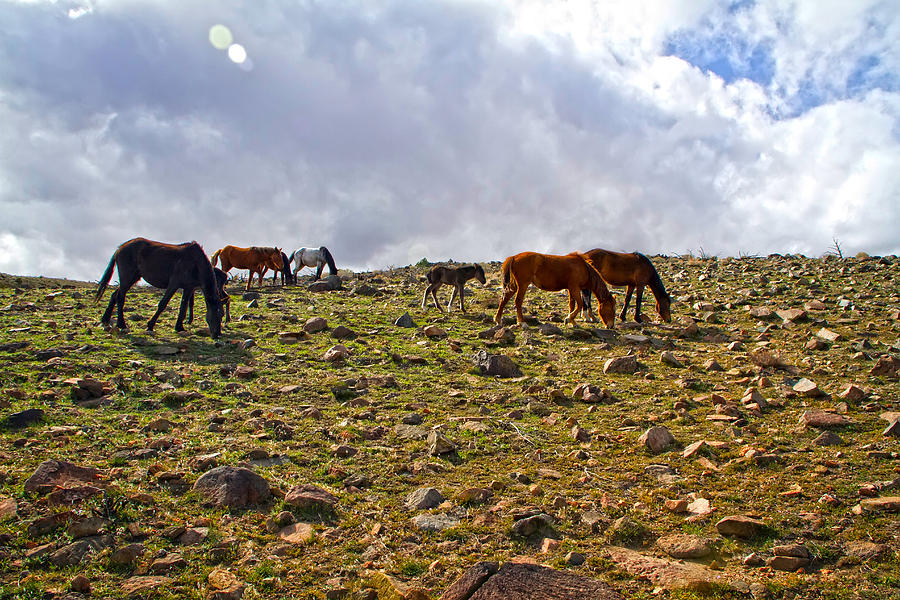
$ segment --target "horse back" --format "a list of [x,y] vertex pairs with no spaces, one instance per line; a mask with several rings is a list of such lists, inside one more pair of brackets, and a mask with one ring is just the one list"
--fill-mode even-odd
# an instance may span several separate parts
[[656,273],[652,264],[646,256],[637,252],[627,253],[616,252],[602,249],[594,249],[585,253],[601,274],[607,284],[615,286],[642,285],[648,284]]

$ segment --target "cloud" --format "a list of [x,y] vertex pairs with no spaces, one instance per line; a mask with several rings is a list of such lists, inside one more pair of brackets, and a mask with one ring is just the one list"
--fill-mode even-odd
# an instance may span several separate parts
[[[0,42],[0,194],[0,271],[97,279],[116,245],[136,235],[173,242],[197,239],[210,252],[223,245],[329,246],[341,267],[372,268],[406,264],[420,259],[497,260],[524,249],[559,253],[600,246],[648,252],[799,252],[821,254],[837,236],[846,250],[896,254],[900,97],[895,85],[897,9],[875,2],[820,15],[805,3],[790,4],[636,3],[450,2],[303,3],[101,2],[0,3],[0,17],[9,33]],[[225,24],[252,64],[242,68],[209,42],[209,29]]]

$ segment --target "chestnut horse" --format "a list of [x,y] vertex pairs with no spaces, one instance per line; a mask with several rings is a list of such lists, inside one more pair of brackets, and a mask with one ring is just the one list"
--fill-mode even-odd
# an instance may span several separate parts
[[282,250],[281,254],[282,260],[282,268],[278,269],[273,266],[268,267],[274,269],[273,280],[273,287],[277,282],[278,276],[281,275],[282,281],[282,286],[289,284],[296,284],[296,279],[291,271],[290,265],[292,258],[287,256]]
[[447,306],[447,310],[449,311],[455,298],[459,295],[460,310],[465,313],[463,299],[465,282],[474,278],[482,284],[486,283],[484,271],[480,265],[476,264],[471,266],[453,267],[438,265],[433,266],[426,276],[428,283],[423,297],[422,306],[423,311],[427,309],[427,300],[430,292],[436,308],[443,313],[443,309],[438,302],[436,292],[443,284],[454,286],[453,292]]
[[[620,317],[625,322],[629,303],[633,292],[636,292],[634,316],[636,322],[642,322],[640,311],[644,286],[649,286],[656,300],[656,309],[661,318],[667,322],[671,321],[670,305],[671,299],[651,261],[642,253],[622,253],[599,249],[587,251],[585,254],[601,274],[606,283],[612,286],[627,286],[626,297]],[[582,292],[587,312],[592,315],[591,306],[591,291],[585,288]]]
[[283,266],[281,254],[281,249],[270,247],[255,247],[245,248],[228,245],[212,254],[212,265],[216,267],[217,261],[221,260],[222,270],[227,273],[231,268],[248,269],[250,273],[246,290],[250,290],[254,274],[259,274],[259,285],[262,286],[263,273],[269,268],[281,270]]
[[151,330],[177,289],[182,289],[182,299],[175,327],[175,331],[184,331],[183,323],[189,299],[193,297],[195,288],[201,287],[207,306],[206,320],[213,338],[218,338],[221,332],[221,303],[218,296],[213,268],[200,245],[195,242],[174,245],[140,238],[135,238],[124,243],[117,248],[100,280],[94,301],[100,300],[111,278],[115,267],[119,271],[119,287],[113,293],[101,320],[103,325],[109,325],[113,309],[117,304],[117,328],[126,329],[123,311],[126,292],[141,278],[154,286],[165,290],[156,312],[148,322],[147,329]]
[[523,323],[522,304],[527,288],[531,284],[540,289],[548,291],[559,291],[566,288],[569,295],[569,313],[564,321],[575,323],[575,318],[583,309],[582,289],[590,289],[598,296],[601,318],[608,328],[613,328],[615,320],[615,302],[598,271],[583,254],[575,252],[563,256],[542,254],[531,252],[524,252],[509,257],[503,262],[502,269],[505,292],[495,317],[495,322],[500,325],[505,306],[514,294],[518,324]]

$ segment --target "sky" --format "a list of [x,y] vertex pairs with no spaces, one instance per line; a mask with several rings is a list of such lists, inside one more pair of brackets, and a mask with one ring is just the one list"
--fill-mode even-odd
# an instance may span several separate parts
[[900,255],[900,3],[889,1],[521,0],[253,0],[0,0],[0,272],[97,280],[118,244],[137,236],[169,242],[198,240],[210,255],[221,246],[329,247],[339,267],[357,270],[382,269],[427,260],[491,261],[525,250],[559,254],[598,247],[651,254],[761,255],[789,252],[821,257],[838,242],[844,254]]

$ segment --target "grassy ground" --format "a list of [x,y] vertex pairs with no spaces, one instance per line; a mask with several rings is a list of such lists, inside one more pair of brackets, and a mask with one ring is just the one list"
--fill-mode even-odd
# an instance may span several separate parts
[[[524,557],[605,580],[628,598],[690,598],[691,592],[654,592],[653,585],[622,573],[602,555],[612,542],[661,556],[654,540],[675,531],[713,537],[717,551],[707,559],[735,585],[732,598],[763,594],[775,598],[894,598],[900,596],[900,564],[894,550],[878,561],[848,558],[848,543],[862,539],[897,547],[897,514],[853,514],[865,486],[891,497],[900,469],[897,438],[884,436],[880,412],[900,410],[897,377],[869,374],[879,355],[898,354],[899,259],[828,260],[776,256],[738,259],[654,258],[655,263],[674,298],[672,325],[631,323],[612,334],[590,325],[544,336],[535,325],[513,329],[514,342],[499,344],[478,334],[490,328],[500,294],[498,265],[487,266],[488,285],[468,284],[467,315],[420,310],[425,265],[361,274],[342,272],[344,291],[313,293],[299,287],[263,287],[255,308],[231,285],[233,319],[217,344],[202,332],[204,306],[186,335],[173,332],[177,298],[151,333],[145,332],[160,292],[145,287],[131,291],[126,306],[129,331],[105,330],[98,323],[106,299],[95,305],[92,286],[61,280],[0,276],[0,415],[41,407],[44,420],[23,429],[0,429],[0,499],[14,499],[18,510],[0,522],[0,597],[38,597],[67,591],[76,573],[88,578],[94,597],[122,597],[122,582],[166,553],[180,553],[186,563],[166,574],[176,581],[158,597],[206,598],[210,571],[225,568],[248,585],[243,598],[322,598],[331,589],[361,590],[367,571],[383,571],[437,596],[475,561]],[[64,526],[43,534],[28,533],[29,524],[56,511],[44,497],[23,492],[24,481],[48,458],[99,468],[108,490],[71,508],[77,515],[104,515],[118,547],[140,540],[147,552],[128,568],[110,566],[110,548],[88,556],[77,567],[54,567],[43,557],[25,558],[37,546],[72,542]],[[205,507],[196,493],[165,486],[160,473],[177,473],[190,485],[201,473],[195,459],[215,452],[218,465],[250,465],[280,491],[309,482],[340,498],[335,515],[296,517],[314,523],[316,538],[309,544],[287,545],[266,527],[266,520],[286,509],[281,498],[252,510],[230,511]],[[436,533],[415,529],[403,499],[419,487],[437,487],[449,503],[430,512],[460,515],[461,525]],[[539,540],[512,537],[513,512],[536,506],[555,517],[562,544],[541,554]],[[788,573],[741,564],[752,551],[766,558],[774,545],[803,542],[815,555],[808,572]],[[424,428],[439,428],[459,449],[451,458],[430,457],[424,439],[405,439],[394,429],[410,412],[422,415]],[[837,430],[844,444],[824,447],[812,442],[822,432],[798,426],[802,413],[815,408],[835,409],[853,422]],[[480,376],[470,358],[478,350],[507,354],[523,369],[523,378],[502,379]],[[729,514],[758,515],[770,529],[750,541],[719,536],[714,523]],[[114,388],[104,404],[92,409],[74,403],[68,378],[95,377]],[[566,313],[566,296],[531,290],[525,300],[526,314],[544,323]],[[826,305],[796,324],[751,316],[750,307],[799,308],[815,299]],[[665,425],[676,438],[676,445],[655,456],[641,447],[637,438],[651,425]],[[689,520],[664,504],[691,494],[710,500],[713,513]],[[181,546],[165,535],[174,526],[208,527],[208,537],[197,545]],[[598,384],[617,399],[613,403],[590,404],[571,397],[580,383]],[[641,367],[635,374],[603,374],[606,359],[636,352]],[[739,406],[747,387],[757,387],[771,406],[759,416]],[[314,316],[327,318],[329,330],[292,340],[285,336]],[[737,423],[709,420],[716,412],[713,393],[741,409]],[[495,490],[486,504],[459,504],[455,495],[472,486]],[[827,396],[799,397],[790,387],[802,376],[814,380]],[[681,456],[684,447],[698,440],[723,443],[703,454],[707,462]],[[644,528],[618,538],[606,526],[626,514]],[[761,347],[781,357],[781,367],[759,366],[750,356]],[[330,364],[321,358],[337,342],[350,348],[350,359]],[[823,327],[841,336],[818,351],[806,347]],[[846,402],[836,396],[851,383],[866,390],[867,398]],[[162,417],[175,424],[170,431],[148,432],[144,426]],[[646,467],[661,464],[674,468],[675,477],[661,480]],[[353,340],[336,341],[330,334],[340,324],[358,334]],[[563,557],[572,550],[586,555],[583,566],[567,566]],[[418,327],[398,328],[392,322],[408,310]],[[570,431],[576,423],[591,434],[590,442],[578,443]],[[345,479],[364,474],[369,484],[346,489]],[[436,324],[448,335],[429,339],[421,329]],[[239,364],[256,369],[248,380],[234,375]],[[130,450],[158,448],[156,455],[134,459]],[[670,351],[684,366],[661,363],[663,351]],[[347,458],[334,450],[341,444],[358,451]],[[589,512],[600,513],[595,528],[584,523]],[[643,312],[656,317],[649,292]],[[251,460],[262,450],[275,460]]]

